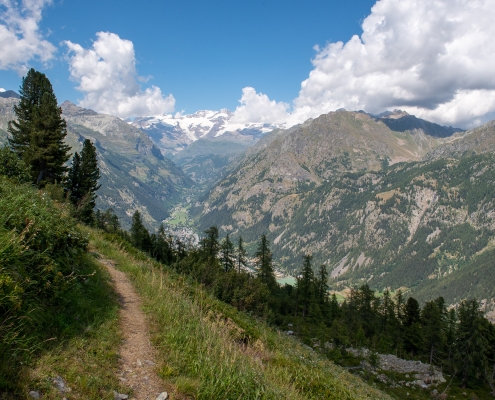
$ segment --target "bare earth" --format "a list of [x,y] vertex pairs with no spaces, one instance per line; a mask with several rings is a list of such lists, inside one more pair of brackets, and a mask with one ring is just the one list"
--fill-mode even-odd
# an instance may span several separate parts
[[164,390],[164,385],[158,377],[155,368],[154,350],[150,342],[148,325],[141,307],[141,301],[126,275],[114,268],[114,263],[110,260],[100,259],[101,263],[106,266],[112,278],[116,291],[120,298],[120,322],[124,340],[120,349],[120,366],[121,370],[119,377],[123,385],[127,386],[133,390],[130,399],[141,400],[155,400]]

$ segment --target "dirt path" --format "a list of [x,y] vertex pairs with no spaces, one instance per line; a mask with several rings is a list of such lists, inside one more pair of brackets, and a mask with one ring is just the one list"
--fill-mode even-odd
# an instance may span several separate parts
[[164,390],[163,384],[156,374],[155,365],[154,350],[150,343],[148,326],[143,312],[140,307],[141,302],[130,281],[124,273],[115,269],[113,260],[100,259],[101,263],[106,266],[112,278],[120,303],[120,322],[124,340],[120,349],[120,371],[119,378],[125,386],[134,390],[130,399],[143,400],[155,400]]

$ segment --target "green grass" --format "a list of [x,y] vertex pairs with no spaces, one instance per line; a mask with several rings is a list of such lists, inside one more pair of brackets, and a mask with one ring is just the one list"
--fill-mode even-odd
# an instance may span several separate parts
[[54,202],[47,192],[39,191],[29,185],[19,185],[0,176],[0,399],[26,399],[29,390],[39,390],[45,399],[61,398],[52,385],[53,378],[60,375],[72,389],[70,397],[76,399],[96,399],[113,398],[113,389],[118,390],[119,384],[115,376],[118,361],[117,354],[120,334],[118,328],[118,304],[107,274],[87,251],[88,236],[71,216],[71,210],[67,205]]
[[134,251],[130,254],[97,233],[91,232],[91,243],[104,257],[114,260],[117,267],[128,275],[142,298],[145,311],[152,323],[153,341],[159,352],[158,369],[167,386],[177,396],[187,395],[199,399],[357,399],[364,398],[387,399],[387,395],[368,386],[364,382],[305,348],[295,340],[271,329],[263,323],[254,319],[215,299],[199,286],[192,283]]
[[118,303],[107,272],[88,254],[81,262],[80,270],[86,277],[66,291],[65,299],[56,306],[33,310],[33,315],[40,320],[31,324],[32,331],[23,334],[22,339],[29,345],[19,349],[9,349],[10,358],[2,358],[0,369],[0,399],[17,399],[28,398],[27,393],[31,390],[37,390],[43,395],[43,399],[60,399],[61,397],[52,384],[53,377],[61,376],[71,389],[70,399],[113,399],[113,390],[123,390],[116,376],[118,369],[118,350],[120,343],[120,332],[118,322]]

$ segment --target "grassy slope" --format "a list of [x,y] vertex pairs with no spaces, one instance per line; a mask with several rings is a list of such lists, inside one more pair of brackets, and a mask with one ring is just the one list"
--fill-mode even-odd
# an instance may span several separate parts
[[88,275],[84,282],[73,286],[66,294],[65,301],[56,307],[33,311],[36,320],[30,322],[30,331],[21,337],[22,342],[7,360],[2,357],[2,364],[0,368],[0,399],[28,399],[28,393],[32,390],[40,391],[44,399],[60,399],[60,394],[52,383],[52,379],[60,375],[71,389],[70,399],[113,399],[113,390],[122,389],[115,373],[118,369],[118,357],[117,350],[120,343],[120,333],[118,325],[118,303],[109,281],[109,274],[89,255],[82,258],[80,273]]
[[95,232],[91,232],[91,244],[106,257],[115,260],[118,268],[128,274],[143,299],[145,310],[152,321],[154,342],[160,352],[159,373],[173,392],[192,396],[199,399],[253,399],[257,398],[276,399],[350,399],[369,398],[384,399],[388,396],[370,387],[341,368],[321,358],[292,339],[270,329],[264,324],[236,311],[231,307],[214,299],[201,289],[139,254],[132,256]]

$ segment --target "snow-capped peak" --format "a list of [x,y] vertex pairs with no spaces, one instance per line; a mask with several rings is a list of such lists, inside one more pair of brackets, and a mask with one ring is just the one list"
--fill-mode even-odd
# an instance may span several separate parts
[[234,113],[227,109],[222,109],[218,111],[210,110],[200,110],[192,114],[184,114],[178,113],[174,115],[168,114],[136,118],[128,123],[148,132],[153,139],[166,151],[171,151],[171,144],[175,145],[173,153],[179,151],[200,138],[213,137],[219,137],[230,131],[236,135],[258,138],[262,136],[266,133],[280,126],[279,125],[258,123],[246,124],[242,124],[230,122]]

